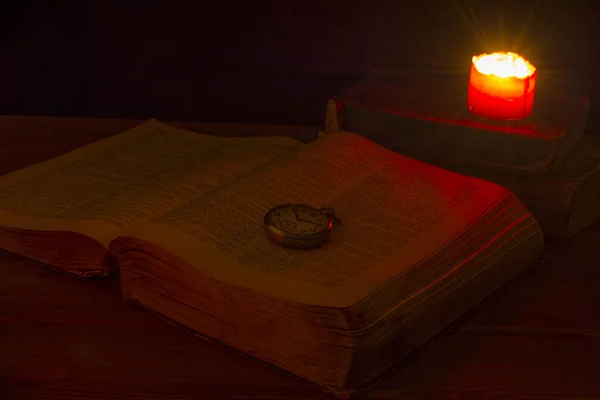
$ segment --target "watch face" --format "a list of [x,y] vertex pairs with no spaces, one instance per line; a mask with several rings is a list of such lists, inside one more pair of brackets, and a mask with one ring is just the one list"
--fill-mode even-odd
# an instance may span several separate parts
[[325,231],[331,228],[329,218],[322,212],[314,208],[302,205],[287,204],[277,207],[271,210],[267,215],[267,221],[276,228],[288,234],[305,235],[317,234]]

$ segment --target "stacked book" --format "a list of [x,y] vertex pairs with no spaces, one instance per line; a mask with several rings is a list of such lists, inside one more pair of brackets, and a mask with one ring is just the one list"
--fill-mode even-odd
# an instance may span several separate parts
[[382,71],[370,75],[331,100],[328,104],[324,134],[341,130],[353,131],[391,150],[463,174],[498,183],[514,192],[539,221],[546,237],[550,239],[568,239],[600,216],[600,208],[596,205],[600,200],[600,137],[586,132],[589,104],[586,99],[545,90],[539,81],[532,114],[528,118],[514,121],[491,120],[475,116],[467,110],[467,78],[455,78],[387,73]]
[[[494,182],[440,168],[386,148],[365,136],[337,129],[308,144],[286,137],[223,138],[185,131],[151,120],[143,125],[0,178],[0,248],[81,276],[118,276],[124,300],[138,304],[197,335],[218,342],[310,382],[339,397],[347,397],[374,382],[387,369],[514,276],[537,261],[543,250],[543,233],[535,217],[512,191]],[[321,246],[302,250],[277,243],[265,233],[265,215],[283,203],[333,208],[341,221]]]

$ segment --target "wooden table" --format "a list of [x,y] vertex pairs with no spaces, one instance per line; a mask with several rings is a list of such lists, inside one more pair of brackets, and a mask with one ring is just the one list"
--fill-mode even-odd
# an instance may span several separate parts
[[[0,399],[119,399],[305,399],[328,398],[321,392],[218,346],[203,341],[167,324],[142,309],[122,302],[115,281],[88,281],[64,275],[8,254],[0,254]],[[600,222],[590,227],[569,242],[549,245],[547,261],[505,286],[410,357],[408,361],[393,370],[367,397],[374,399],[598,399],[600,395]],[[135,125],[139,121],[27,117],[0,117],[0,173],[5,173]],[[316,127],[286,127],[188,123],[177,123],[182,127],[214,134],[285,134],[308,140],[315,135]]]

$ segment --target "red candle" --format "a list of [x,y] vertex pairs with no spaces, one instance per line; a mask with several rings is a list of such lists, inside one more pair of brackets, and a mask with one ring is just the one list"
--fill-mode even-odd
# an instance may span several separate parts
[[535,92],[536,68],[524,58],[517,54],[508,52],[497,52],[490,54],[483,54],[473,57],[470,78],[468,94],[468,106],[470,111],[477,115],[492,119],[516,120],[525,118],[531,114]]

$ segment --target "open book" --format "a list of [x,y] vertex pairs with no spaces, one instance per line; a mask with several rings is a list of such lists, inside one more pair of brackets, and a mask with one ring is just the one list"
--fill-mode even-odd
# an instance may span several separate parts
[[[336,132],[307,145],[285,138],[253,139],[220,139],[171,130],[155,122],[32,169],[3,178],[0,193],[2,247],[81,274],[105,273],[111,268],[106,258],[117,259],[123,296],[202,336],[211,338],[317,384],[329,392],[343,396],[373,381],[385,370],[520,271],[534,263],[542,252],[543,242],[539,225],[514,194],[499,185],[444,170],[395,153],[350,132]],[[292,249],[269,242],[262,227],[263,217],[269,209],[284,202],[333,207],[344,221],[321,247],[307,250]],[[38,185],[42,189],[35,203],[26,196]]]

